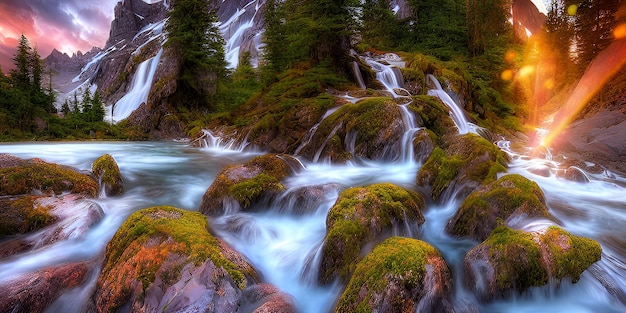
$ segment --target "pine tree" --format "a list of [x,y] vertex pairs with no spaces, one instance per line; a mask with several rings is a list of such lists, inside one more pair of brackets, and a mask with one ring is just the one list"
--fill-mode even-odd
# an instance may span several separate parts
[[288,43],[286,39],[285,13],[283,0],[267,0],[264,7],[265,31],[263,34],[264,49],[263,47],[263,57],[265,64],[264,69],[269,70],[271,76],[284,70],[288,67],[289,63],[286,53]]
[[13,62],[16,67],[10,73],[14,86],[24,91],[30,90],[31,83],[30,72],[31,57],[32,53],[32,49],[29,42],[27,38],[22,34],[18,41],[18,45],[17,50],[13,58]]
[[174,0],[171,4],[173,8],[166,26],[168,33],[168,39],[167,46],[173,48],[177,56],[179,68],[178,80],[179,84],[177,94],[179,101],[195,107],[199,107],[205,104],[210,98],[216,94],[218,85],[222,82],[226,75],[226,65],[224,47],[224,41],[217,26],[217,19],[216,10],[210,9],[208,0]]
[[103,103],[100,97],[100,94],[97,90],[93,95],[91,108],[92,122],[100,122],[104,120],[105,115],[105,111]]

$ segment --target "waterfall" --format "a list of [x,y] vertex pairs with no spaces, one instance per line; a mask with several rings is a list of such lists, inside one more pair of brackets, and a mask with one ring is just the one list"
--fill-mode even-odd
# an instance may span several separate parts
[[202,147],[208,150],[231,151],[236,152],[241,152],[245,149],[248,144],[247,140],[245,138],[242,143],[238,144],[235,139],[226,140],[223,138],[214,134],[210,130],[202,129],[202,135],[190,143],[190,145],[197,145]]
[[443,90],[439,82],[435,76],[431,74],[427,74],[427,80],[431,81],[436,88],[428,91],[428,95],[437,97],[451,110],[450,115],[458,129],[460,134],[465,134],[470,132],[470,127],[469,122],[466,118],[463,110],[450,96],[450,95]]
[[[383,64],[375,60],[370,58],[366,58],[365,61],[376,73],[376,77],[379,82],[384,86],[387,91],[391,93],[394,98],[410,98],[410,94],[407,90],[403,88],[404,84],[404,80],[400,69],[396,66]],[[399,94],[398,91],[402,91],[403,94]]]
[[415,135],[421,128],[417,126],[413,113],[408,109],[408,104],[404,104],[399,106],[400,111],[405,129],[402,139],[401,144],[401,153],[400,162],[406,163],[410,163],[415,162],[414,150],[413,141]]
[[[234,1],[220,5],[218,15],[220,22],[219,29],[226,42],[225,49],[226,60],[229,68],[235,68],[238,66],[240,50],[247,49],[258,51],[261,44],[261,39],[262,29],[258,29],[259,22],[257,14],[260,11],[264,1],[256,0],[251,0],[243,5],[239,5],[244,1]],[[256,68],[257,64],[256,54],[251,52],[251,63]]]
[[143,103],[146,102],[151,88],[153,77],[159,63],[163,49],[160,49],[156,56],[141,63],[138,67],[132,82],[130,90],[119,100],[114,105],[112,111],[112,121],[117,122],[126,118]]
[[358,62],[354,61],[352,63],[354,75],[359,87],[360,88],[364,90],[366,87],[364,80],[362,76]]

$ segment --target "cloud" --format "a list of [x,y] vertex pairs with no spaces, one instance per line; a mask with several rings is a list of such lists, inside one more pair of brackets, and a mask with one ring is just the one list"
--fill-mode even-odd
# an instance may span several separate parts
[[71,54],[77,51],[88,51],[94,46],[103,47],[109,35],[110,22],[113,18],[114,8],[118,0],[1,0],[0,5],[0,33],[0,65],[5,73],[12,67],[12,60],[17,43],[17,39],[23,34],[27,37],[32,47],[37,46],[40,55],[43,59],[55,48],[60,51]]

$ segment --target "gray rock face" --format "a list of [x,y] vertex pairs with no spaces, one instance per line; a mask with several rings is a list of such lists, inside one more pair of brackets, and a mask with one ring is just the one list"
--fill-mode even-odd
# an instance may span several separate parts
[[163,20],[167,16],[167,11],[161,2],[151,4],[147,3],[142,0],[125,0],[117,3],[114,12],[115,19],[111,22],[111,27],[108,40],[105,46],[105,50],[123,40],[127,40],[132,38],[144,27],[150,24]]

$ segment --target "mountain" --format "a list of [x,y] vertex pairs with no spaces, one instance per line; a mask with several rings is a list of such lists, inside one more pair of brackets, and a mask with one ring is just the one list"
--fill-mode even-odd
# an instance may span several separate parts
[[[88,86],[99,91],[108,109],[108,119],[117,122],[125,119],[147,131],[160,129],[161,116],[167,116],[170,109],[166,98],[175,90],[175,81],[176,66],[172,51],[162,46],[168,38],[163,31],[170,6],[167,0],[148,4],[142,0],[124,0],[117,3],[108,39],[103,50],[95,49],[84,55],[80,54],[70,57],[54,51],[45,60],[45,65],[60,73],[53,78],[53,85],[59,93],[58,106],[68,97]],[[263,29],[262,11],[265,0],[234,0],[230,1],[211,2],[218,6],[219,27],[226,42],[225,52],[230,68],[238,66],[239,55],[243,52],[250,52],[252,62],[255,67],[258,63]],[[180,125],[174,125],[173,133],[180,132]],[[141,108],[132,118],[131,113]]]

